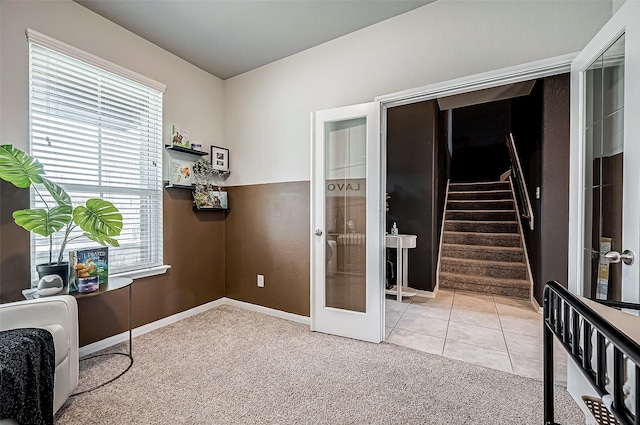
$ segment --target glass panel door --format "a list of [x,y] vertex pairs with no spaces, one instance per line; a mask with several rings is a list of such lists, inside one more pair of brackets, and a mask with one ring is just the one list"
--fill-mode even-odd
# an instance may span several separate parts
[[571,159],[570,178],[569,289],[577,294],[596,299],[605,299],[636,303],[640,301],[640,269],[636,257],[640,249],[640,134],[640,94],[632,78],[640,73],[640,2],[625,2],[577,56],[571,66]]
[[381,342],[384,335],[383,280],[384,236],[382,214],[379,103],[366,104],[315,112],[313,116],[313,149],[311,193],[311,330],[376,342]]
[[624,110],[624,87],[625,63],[624,56],[625,38],[623,34],[593,62],[585,73],[584,81],[585,105],[584,135],[585,145],[584,183],[585,217],[584,255],[585,267],[585,294],[588,298],[621,300],[623,261],[611,262],[606,255],[612,252],[624,253],[623,240]]
[[366,118],[359,118],[349,120],[325,123],[325,168],[326,227],[327,231],[325,306],[360,312],[366,312],[366,152]]

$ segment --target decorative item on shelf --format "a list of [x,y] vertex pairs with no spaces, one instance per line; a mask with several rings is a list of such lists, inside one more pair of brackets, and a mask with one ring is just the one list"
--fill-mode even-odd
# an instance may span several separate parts
[[209,194],[211,201],[212,204],[214,208],[222,208],[227,209],[228,205],[227,192],[223,191],[210,191]]
[[179,128],[172,124],[171,129],[171,144],[174,145],[183,147],[188,148],[190,147],[190,143],[189,136],[188,132],[184,129]]
[[[97,248],[86,249],[69,252],[70,275],[69,292],[76,290],[79,292],[91,292],[89,289],[93,288],[94,281],[88,278],[96,278],[97,285],[108,283],[108,247],[95,247]],[[98,290],[97,286],[92,290]]]
[[192,144],[191,145],[191,149],[194,150],[201,151],[202,145],[198,143],[199,144],[194,143]]
[[223,171],[229,171],[229,149],[215,146],[211,146],[211,155],[210,155],[212,167],[216,170]]
[[[215,169],[210,162],[201,157],[193,166],[193,180],[195,184],[195,190],[193,194],[195,206],[199,209],[228,209],[227,193],[222,191],[221,187],[230,174],[228,170],[224,171]],[[217,186],[217,191],[214,190]]]
[[54,295],[60,293],[64,289],[64,285],[63,281],[60,276],[54,274],[52,275],[46,275],[39,280],[37,290],[37,294],[40,296],[49,296]]
[[169,184],[173,185],[190,186],[192,185],[192,171],[193,163],[192,161],[188,161],[170,158],[169,163]]
[[[23,209],[14,211],[13,216],[16,224],[33,233],[49,238],[49,264],[37,266],[40,278],[55,273],[63,280],[63,285],[67,286],[69,277],[68,262],[63,262],[63,257],[68,241],[83,236],[101,245],[120,246],[115,238],[120,235],[123,225],[122,213],[110,202],[97,198],[88,199],[85,204],[73,207],[71,199],[64,189],[46,177],[44,167],[40,162],[25,152],[10,145],[0,145],[0,179],[10,182],[19,188],[33,187],[36,198],[42,201],[44,208]],[[53,258],[54,234],[64,231],[59,241],[59,249],[55,263]],[[60,266],[64,270],[52,273],[42,266]],[[81,235],[75,235],[71,232],[78,227],[85,232]],[[53,200],[43,198],[43,187]]]

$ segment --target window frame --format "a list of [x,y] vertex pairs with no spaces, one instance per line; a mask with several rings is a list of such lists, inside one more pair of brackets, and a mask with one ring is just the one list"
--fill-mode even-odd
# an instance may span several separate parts
[[[138,235],[138,239],[146,239],[150,242],[137,245],[151,260],[136,268],[133,262],[115,269],[109,276],[120,276],[135,279],[165,273],[170,266],[163,263],[163,224],[162,203],[163,193],[162,170],[163,143],[162,139],[163,121],[163,96],[166,86],[156,81],[35,31],[28,29],[26,33],[29,46],[29,148],[32,154],[34,150],[34,129],[33,116],[34,98],[32,90],[32,78],[33,70],[31,44],[47,49],[97,69],[96,74],[103,73],[114,75],[118,78],[124,78],[134,85],[143,86],[158,99],[153,117],[155,121],[153,137],[146,141],[155,149],[148,158],[159,168],[154,177],[147,180],[146,192],[153,194],[155,204],[160,208],[156,213],[148,208],[150,215],[139,221],[139,227],[134,235]],[[50,178],[58,183],[70,193],[79,188],[90,196],[102,197],[106,187],[99,176],[98,184],[77,185],[72,181],[64,183],[59,176]],[[36,251],[36,242],[43,239],[31,233],[31,260],[32,278],[35,279]],[[127,196],[127,189],[111,189],[112,196]],[[31,206],[35,206],[36,196],[32,189],[31,194]],[[100,123],[96,124],[96,132],[101,132],[102,127]],[[73,201],[77,205],[77,196],[71,195]],[[110,247],[110,254],[119,248]],[[97,195],[89,195],[90,188]],[[65,252],[78,248],[68,247]],[[149,217],[154,223],[149,226]],[[100,138],[100,144],[104,143],[104,139]],[[154,141],[157,136],[157,148]],[[129,195],[135,189],[129,189]],[[152,235],[144,237],[139,235]],[[43,146],[40,141],[38,146]],[[143,202],[142,196],[139,201]]]

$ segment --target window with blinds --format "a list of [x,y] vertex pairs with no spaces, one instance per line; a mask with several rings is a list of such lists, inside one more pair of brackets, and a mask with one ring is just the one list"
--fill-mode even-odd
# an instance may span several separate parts
[[[161,266],[163,259],[162,210],[162,122],[163,92],[73,56],[82,56],[82,54],[68,55],[34,39],[39,37],[29,37],[30,61],[30,130],[31,154],[44,165],[47,177],[62,186],[71,197],[74,207],[93,197],[111,201],[123,214],[123,228],[118,240],[120,247],[109,247],[109,273],[131,272]],[[48,262],[49,240],[34,234],[32,241],[32,269],[39,263]],[[76,227],[66,248],[71,250],[95,247],[95,243],[81,236],[82,231]],[[42,201],[32,192],[32,207],[41,207]],[[54,235],[54,258],[59,242]],[[67,48],[71,47],[57,42]]]

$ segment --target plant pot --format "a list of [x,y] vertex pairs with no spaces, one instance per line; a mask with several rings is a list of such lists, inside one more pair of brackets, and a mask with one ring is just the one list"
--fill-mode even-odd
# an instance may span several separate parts
[[63,287],[67,287],[69,280],[69,266],[68,261],[60,264],[41,264],[36,266],[36,269],[40,278],[41,278],[47,275],[59,275],[63,282]]

